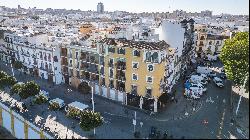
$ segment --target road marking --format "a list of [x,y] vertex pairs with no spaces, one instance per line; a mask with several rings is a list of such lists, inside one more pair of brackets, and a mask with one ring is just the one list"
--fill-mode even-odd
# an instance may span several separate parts
[[217,137],[217,138],[221,139],[221,136],[224,122],[225,115],[226,109],[224,107],[224,109],[221,120],[219,130]]
[[128,118],[130,117],[120,115],[114,114],[108,112],[104,112],[105,114],[109,114],[109,115],[122,117]]

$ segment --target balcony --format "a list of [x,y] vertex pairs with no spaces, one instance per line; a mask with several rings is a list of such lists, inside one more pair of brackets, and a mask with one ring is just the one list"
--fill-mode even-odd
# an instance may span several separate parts
[[114,66],[114,64],[109,62],[108,65],[108,66],[113,68]]
[[125,72],[124,72],[121,70],[117,70],[116,73],[116,79],[122,81],[126,81],[126,79]]
[[125,92],[125,82],[123,82],[117,81],[116,86],[117,84],[116,89],[122,92]]

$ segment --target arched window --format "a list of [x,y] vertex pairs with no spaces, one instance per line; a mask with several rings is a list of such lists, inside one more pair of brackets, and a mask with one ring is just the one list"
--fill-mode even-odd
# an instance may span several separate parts
[[205,40],[204,36],[201,36],[200,40]]

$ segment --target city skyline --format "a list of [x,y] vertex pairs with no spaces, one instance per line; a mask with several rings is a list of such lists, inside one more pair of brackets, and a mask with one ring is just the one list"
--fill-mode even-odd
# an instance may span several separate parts
[[152,0],[138,0],[134,1],[130,0],[92,0],[87,2],[82,0],[53,0],[54,1],[45,0],[1,0],[0,5],[8,7],[15,8],[19,5],[23,8],[31,8],[35,7],[39,9],[53,8],[54,9],[72,9],[76,10],[79,9],[85,11],[92,10],[96,11],[96,7],[99,2],[103,3],[105,7],[105,11],[124,11],[137,13],[146,12],[172,12],[175,10],[183,10],[189,12],[198,12],[206,10],[211,10],[213,13],[213,15],[218,15],[223,13],[225,14],[244,15],[248,15],[249,11],[249,0],[241,0],[241,3],[237,0],[222,0],[218,1],[214,0],[207,1],[191,0],[185,1],[187,0],[154,0],[152,3]]

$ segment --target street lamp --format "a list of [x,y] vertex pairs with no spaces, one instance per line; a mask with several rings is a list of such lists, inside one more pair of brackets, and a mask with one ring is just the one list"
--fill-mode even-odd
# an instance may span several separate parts
[[14,78],[14,72],[12,64],[12,62],[11,60],[11,65],[12,75]]
[[[94,84],[92,83],[91,91],[92,93],[92,102],[93,114],[94,112],[94,97],[93,99],[94,95],[93,96],[94,93],[93,88]],[[94,136],[95,134],[95,127],[94,129]]]

